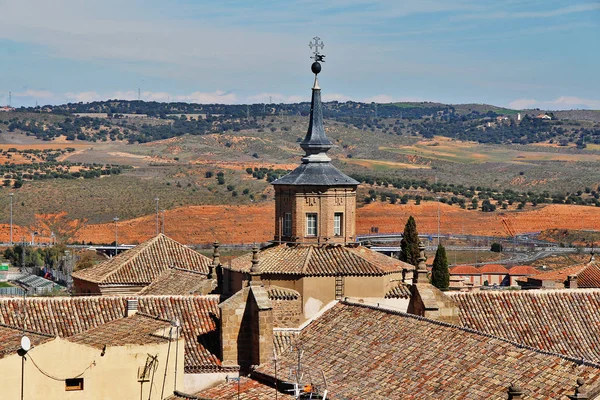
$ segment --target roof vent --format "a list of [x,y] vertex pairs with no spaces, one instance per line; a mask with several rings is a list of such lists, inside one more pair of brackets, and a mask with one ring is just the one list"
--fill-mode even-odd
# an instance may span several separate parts
[[138,310],[138,300],[136,299],[128,299],[127,302],[126,317],[128,317],[132,316],[136,314]]

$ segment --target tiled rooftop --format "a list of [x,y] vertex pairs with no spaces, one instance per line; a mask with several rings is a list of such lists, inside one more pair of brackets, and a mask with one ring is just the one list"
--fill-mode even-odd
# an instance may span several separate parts
[[[382,275],[391,273],[400,272],[404,269],[414,270],[414,266],[360,246],[325,245],[321,246],[313,245],[287,245],[276,245],[264,248],[259,253],[259,267],[262,273],[303,275],[308,276],[357,275]],[[252,254],[249,253],[232,260],[230,266],[225,267],[237,271],[250,272]]]
[[449,273],[453,275],[469,275],[471,274],[476,275],[480,275],[481,273],[479,269],[473,266],[469,265],[459,265],[454,267],[449,270]]
[[283,330],[274,329],[273,334],[274,348],[277,355],[280,355],[290,351],[291,348],[294,344],[297,339],[299,334],[299,330],[291,330],[287,329]]
[[[246,377],[241,377],[239,384],[239,400],[271,400],[275,398],[275,391],[274,387],[268,386],[257,381]],[[203,391],[197,394],[198,398],[215,400],[238,399],[238,383],[235,381],[230,381],[218,385],[212,388]],[[292,399],[296,398],[288,394],[278,393],[277,397],[283,400]]]
[[73,277],[79,279],[100,284],[149,284],[168,268],[173,267],[196,271],[208,274],[211,259],[164,235],[159,234],[130,250],[97,265],[73,273]]
[[[69,337],[124,317],[126,309],[126,297],[93,296],[95,297],[31,298],[0,298],[0,324],[15,326],[21,326],[21,316],[24,316],[26,329],[55,336]],[[217,323],[219,296],[211,295],[209,296],[148,296],[130,297],[138,299],[138,311],[162,319],[170,321],[179,319],[185,341],[185,371],[191,373],[218,370],[222,370],[219,358],[219,339]]]
[[45,342],[53,339],[53,336],[49,335],[45,335],[29,331],[24,332],[16,327],[7,326],[7,325],[0,324],[0,359],[10,354],[17,352],[21,347],[21,339],[24,333],[30,340],[32,347],[36,346]]
[[579,264],[555,270],[536,274],[527,278],[527,281],[533,280],[538,281],[548,281],[563,282],[567,281],[569,276],[573,275],[577,276],[577,284],[579,288],[600,288],[600,265],[594,260],[587,263]]
[[539,273],[539,271],[533,267],[531,266],[523,265],[519,265],[521,266],[515,266],[509,269],[508,273],[512,276],[519,275],[535,275]]
[[[67,339],[72,342],[87,345],[101,349],[106,346],[143,345],[153,343],[163,343],[168,341],[171,325],[169,321],[158,319],[141,313],[137,313],[130,317],[117,319],[73,336]],[[173,330],[172,335],[175,340],[177,333]],[[156,335],[157,331],[160,335]]]
[[398,283],[389,291],[385,294],[385,298],[394,299],[408,299],[411,297],[410,286],[406,284],[402,283]]
[[154,281],[139,292],[138,295],[177,295],[198,294],[202,294],[202,288],[207,282],[207,276],[202,272],[186,270],[177,268],[168,268],[159,275]]
[[[331,399],[370,399],[375,400],[407,398],[422,399],[464,399],[505,398],[507,388],[511,383],[521,386],[527,399],[566,399],[566,395],[572,394],[577,378],[581,377],[593,388],[600,382],[600,368],[589,364],[582,365],[574,360],[546,353],[460,327],[403,313],[379,309],[357,304],[339,303],[305,328],[300,335],[303,352],[302,363],[305,370],[315,371],[312,378],[315,384],[321,385],[320,372],[325,375]],[[278,371],[288,371],[297,365],[297,355],[293,353],[280,357],[277,365]],[[274,376],[273,363],[260,365],[254,376],[267,379]],[[279,379],[288,379],[279,374]]]
[[461,322],[467,327],[545,350],[593,361],[600,363],[600,290],[586,289],[563,289],[561,290],[536,290],[468,293],[452,294],[452,298],[459,304]]
[[295,300],[300,298],[300,293],[292,289],[275,286],[268,286],[267,289],[267,293],[270,300]]
[[479,268],[479,272],[489,274],[508,274],[508,270],[503,265],[497,264],[487,264],[480,267]]

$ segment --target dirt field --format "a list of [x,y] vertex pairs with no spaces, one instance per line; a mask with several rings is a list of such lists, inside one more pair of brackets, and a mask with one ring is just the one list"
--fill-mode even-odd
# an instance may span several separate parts
[[[224,206],[220,205],[190,206],[167,211],[165,215],[165,233],[175,239],[184,243],[209,243],[215,240],[225,243],[247,243],[268,241],[273,238],[273,227],[274,203],[264,203],[256,205]],[[508,236],[508,228],[515,233],[525,233],[557,228],[572,229],[589,229],[600,230],[600,208],[566,205],[549,205],[528,211],[483,213],[440,204],[440,229],[442,233],[457,233],[499,236]],[[435,233],[437,229],[437,214],[438,204],[433,202],[425,202],[420,205],[392,205],[377,202],[358,208],[357,233],[369,233],[372,227],[377,227],[380,233],[402,232],[408,216],[414,215],[420,233]],[[119,243],[138,243],[152,236],[155,232],[155,214],[119,222],[118,229]],[[75,239],[81,241],[97,243],[112,243],[115,239],[115,223],[87,225],[79,231]],[[13,235],[15,242],[22,236],[31,237],[28,229],[15,226]],[[9,241],[9,225],[0,225],[0,241]]]

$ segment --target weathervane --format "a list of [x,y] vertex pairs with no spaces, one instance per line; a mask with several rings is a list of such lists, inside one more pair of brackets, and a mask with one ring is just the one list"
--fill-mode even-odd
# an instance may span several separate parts
[[309,41],[309,47],[313,52],[313,56],[309,57],[315,61],[311,66],[312,71],[316,76],[321,70],[321,66],[320,62],[325,62],[324,59],[325,55],[319,53],[324,48],[324,44],[322,40],[318,37],[314,37],[310,43]]

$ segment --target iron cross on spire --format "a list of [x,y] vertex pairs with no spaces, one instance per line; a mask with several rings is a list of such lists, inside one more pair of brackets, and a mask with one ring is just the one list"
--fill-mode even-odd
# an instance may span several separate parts
[[318,37],[314,37],[312,41],[310,42],[309,43],[309,48],[314,51],[313,52],[314,55],[311,58],[316,62],[324,62],[324,57],[326,56],[321,54],[318,52],[324,48],[324,44],[322,40]]

